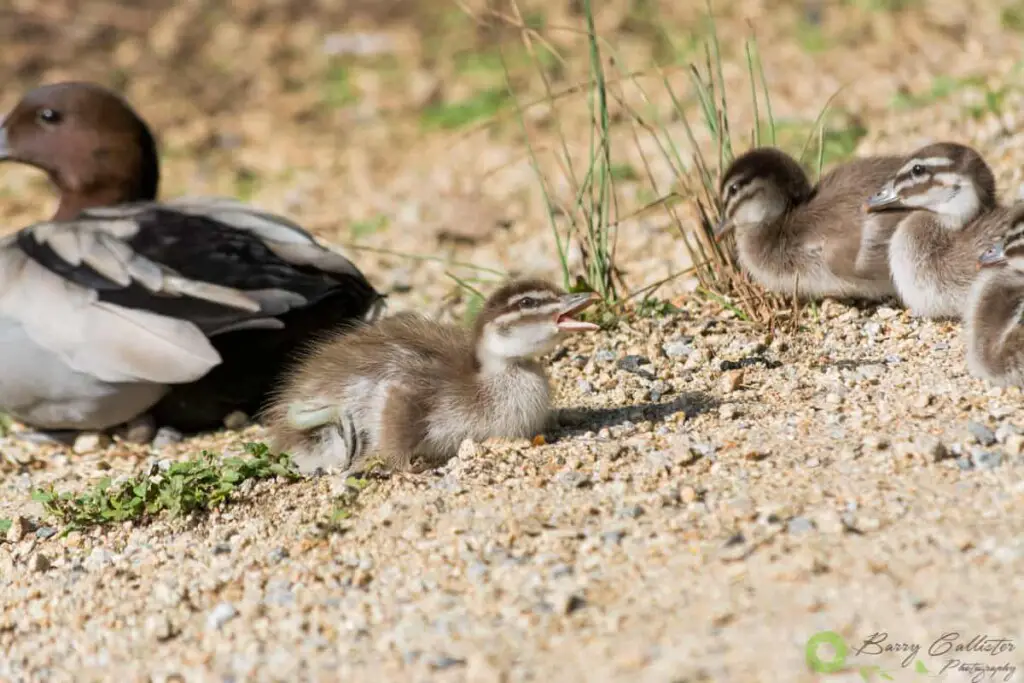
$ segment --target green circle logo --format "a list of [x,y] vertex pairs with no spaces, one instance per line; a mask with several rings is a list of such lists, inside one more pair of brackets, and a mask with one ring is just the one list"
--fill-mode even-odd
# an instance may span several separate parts
[[[805,655],[808,666],[817,673],[831,673],[839,671],[844,667],[848,649],[846,643],[840,635],[832,631],[824,631],[816,634],[807,641]],[[824,644],[832,645],[834,653],[831,659],[821,659],[818,655],[818,647]]]

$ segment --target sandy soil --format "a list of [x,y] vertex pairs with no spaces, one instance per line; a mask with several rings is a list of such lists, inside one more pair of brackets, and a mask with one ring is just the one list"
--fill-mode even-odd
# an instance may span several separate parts
[[[29,494],[43,484],[80,492],[96,481],[209,451],[232,454],[263,435],[258,425],[151,448],[118,443],[70,452],[0,440],[0,517],[16,520],[0,548],[0,680],[808,681],[913,680],[982,680],[949,662],[995,667],[984,680],[1024,680],[1024,417],[1019,389],[996,390],[966,375],[959,325],[914,320],[894,304],[861,308],[830,301],[803,311],[801,330],[772,335],[692,292],[693,280],[681,276],[657,293],[680,310],[660,317],[629,317],[607,332],[573,340],[550,364],[562,411],[545,443],[478,443],[438,471],[374,480],[340,522],[327,479],[246,485],[239,501],[208,515],[61,533]],[[504,44],[521,103],[543,98],[543,84],[529,65],[515,59],[516,36],[408,2],[300,10],[297,4],[146,3],[113,14],[105,3],[23,3],[9,11],[21,21],[37,20],[37,33],[4,28],[2,111],[37,82],[75,76],[120,85],[159,132],[165,153],[164,194],[232,194],[287,214],[345,249],[400,309],[458,319],[467,303],[446,271],[487,288],[496,276],[462,264],[559,276],[558,260],[537,180],[514,112],[444,130],[434,122],[457,101],[503,83],[493,46]],[[835,125],[867,129],[855,152],[904,151],[930,139],[953,138],[976,145],[991,162],[1006,198],[1024,181],[1024,43],[1012,27],[1020,4],[921,2],[894,13],[865,4],[742,2],[718,12],[735,130],[745,130],[751,116],[742,47],[749,19],[757,29],[776,116],[806,129],[836,88]],[[668,211],[623,220],[617,256],[630,292],[679,271],[689,262]],[[619,108],[612,151],[626,171],[617,186],[622,217],[670,189],[677,180],[626,106]],[[526,124],[556,199],[572,201],[555,134],[562,125],[577,164],[589,145],[585,98],[569,96],[528,110]],[[596,21],[622,68],[645,69],[667,49],[639,9],[608,1]],[[570,28],[582,26],[570,3],[523,3],[524,17],[540,16],[566,63],[555,70],[557,90],[586,77],[586,49]],[[9,230],[46,215],[53,203],[38,173],[6,166],[0,172],[0,211]],[[649,109],[681,145],[686,137],[659,75],[620,87],[628,106]],[[653,16],[683,60],[688,39],[701,24],[702,4],[662,5]],[[808,639],[832,630],[849,646],[838,672],[824,674],[806,661]],[[692,95],[684,68],[666,76],[684,102]],[[356,34],[369,54],[340,56]]]

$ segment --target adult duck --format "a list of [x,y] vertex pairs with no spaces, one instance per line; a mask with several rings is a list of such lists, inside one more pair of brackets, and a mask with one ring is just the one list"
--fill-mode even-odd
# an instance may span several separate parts
[[42,432],[105,430],[142,417],[187,433],[217,428],[232,411],[258,414],[274,390],[280,373],[308,340],[339,327],[357,325],[380,314],[384,300],[354,264],[288,220],[226,198],[157,201],[159,174],[157,147],[148,126],[123,98],[92,83],[66,82],[33,89],[0,122],[0,159],[23,163],[45,171],[59,193],[59,206],[53,218],[0,238],[0,410]]

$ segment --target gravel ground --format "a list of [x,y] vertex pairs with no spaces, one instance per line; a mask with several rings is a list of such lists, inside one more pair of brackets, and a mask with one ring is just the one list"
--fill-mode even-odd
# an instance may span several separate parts
[[[682,277],[661,292],[679,302],[678,314],[625,320],[612,330],[571,340],[550,365],[561,411],[545,442],[465,444],[458,457],[436,472],[374,479],[340,522],[329,479],[247,483],[238,501],[209,515],[61,533],[29,494],[40,485],[79,492],[101,477],[135,474],[159,460],[183,460],[205,449],[230,455],[263,435],[259,426],[151,447],[83,442],[70,452],[0,440],[0,517],[15,520],[0,548],[0,681],[170,680],[651,681],[861,681],[860,666],[877,666],[897,681],[921,679],[915,661],[943,681],[982,680],[944,669],[950,660],[1007,668],[983,680],[1024,680],[1024,423],[1020,389],[994,389],[967,376],[958,324],[914,320],[894,304],[866,307],[831,301],[802,311],[802,331],[770,336],[713,303],[686,294],[694,284]],[[203,99],[150,101],[169,76],[138,78],[128,86],[170,145],[165,194],[232,192],[239,164],[262,178],[252,201],[288,213],[335,242],[558,275],[535,178],[515,129],[429,136],[387,116],[387,88],[364,90],[377,108],[348,121],[364,126],[327,141],[283,103],[236,117],[266,94],[256,89],[200,123],[188,123]],[[832,90],[847,82],[843,106],[869,130],[857,153],[901,150],[930,138],[953,137],[975,144],[988,156],[1008,197],[1024,178],[1020,35],[999,27],[999,7],[928,2],[896,18],[884,13],[825,14],[829,49],[812,53],[799,47],[791,7],[745,2],[718,29],[728,37],[755,18],[779,115],[813,119]],[[451,319],[465,306],[445,273],[456,266],[364,250],[350,252],[399,309],[415,308]],[[686,264],[686,253],[665,215],[628,220],[620,234],[621,262],[631,287],[658,280]],[[0,174],[6,225],[16,227],[48,210],[38,177],[5,167]],[[835,631],[851,646],[845,668],[828,676],[811,671],[805,659],[805,643],[819,631]],[[897,92],[927,90],[938,76],[980,75],[987,79],[983,93],[968,87],[905,110],[890,106]],[[199,154],[188,140],[240,130],[237,148]],[[888,644],[921,645],[919,654],[855,652],[882,632]],[[273,32],[239,50],[240,62],[270,63],[261,50],[281,37]],[[616,146],[634,166],[643,163],[627,122],[619,124]],[[954,632],[959,645],[981,635],[1013,646],[942,652]],[[319,44],[331,29],[298,23],[285,38]],[[730,92],[746,93],[739,56],[726,65]],[[642,183],[625,184],[624,204],[643,205]],[[998,91],[1000,110],[979,115],[971,107]],[[377,216],[387,219],[366,235],[350,227]],[[61,64],[14,82],[69,73]],[[614,3],[600,17],[608,32],[617,28]],[[552,119],[572,112],[538,116],[541,134]],[[673,18],[683,28],[697,10]],[[622,31],[625,53],[637,39]]]

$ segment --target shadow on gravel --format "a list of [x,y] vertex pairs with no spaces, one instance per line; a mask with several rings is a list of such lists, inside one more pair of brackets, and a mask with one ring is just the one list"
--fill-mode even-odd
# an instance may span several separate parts
[[612,408],[564,408],[559,411],[557,418],[557,425],[550,430],[550,436],[556,439],[574,436],[605,427],[619,426],[629,422],[635,423],[645,420],[657,423],[678,412],[684,412],[688,418],[718,407],[720,400],[701,392],[685,392],[668,401],[655,403],[644,403]]

